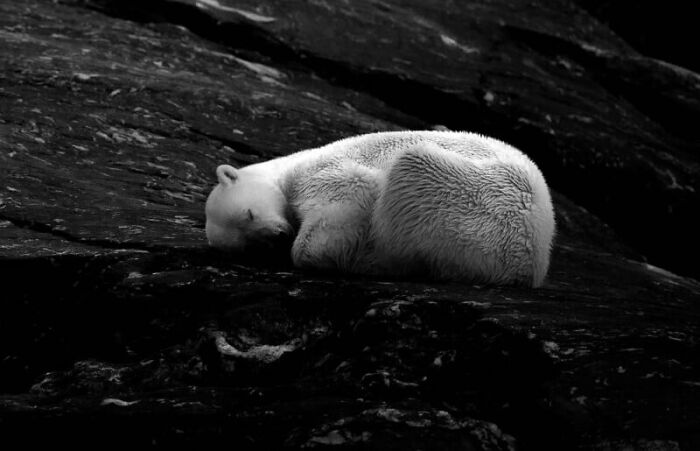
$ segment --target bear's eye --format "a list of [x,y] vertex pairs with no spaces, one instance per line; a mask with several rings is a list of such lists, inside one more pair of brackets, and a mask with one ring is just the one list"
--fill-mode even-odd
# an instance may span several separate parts
[[252,210],[250,209],[247,210],[248,215],[248,219],[251,221],[253,221],[254,220],[254,216]]

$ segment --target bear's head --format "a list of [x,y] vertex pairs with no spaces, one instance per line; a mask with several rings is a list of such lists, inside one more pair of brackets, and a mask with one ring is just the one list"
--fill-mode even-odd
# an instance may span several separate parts
[[238,170],[228,165],[221,165],[216,170],[218,184],[209,195],[206,205],[206,234],[209,244],[214,247],[239,252],[254,249],[272,249],[291,244],[293,229],[287,219],[287,201],[281,189],[267,177],[245,169]]

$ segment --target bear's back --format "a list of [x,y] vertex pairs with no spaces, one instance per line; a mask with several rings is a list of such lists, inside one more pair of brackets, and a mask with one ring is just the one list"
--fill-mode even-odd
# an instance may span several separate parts
[[400,131],[396,132],[381,132],[357,136],[344,139],[313,150],[320,161],[326,160],[349,159],[363,165],[373,168],[386,169],[398,152],[404,151],[421,143],[430,142],[448,151],[457,153],[472,160],[488,160],[496,158],[504,161],[518,159],[522,156],[521,152],[498,140],[473,133],[465,132],[437,131]]

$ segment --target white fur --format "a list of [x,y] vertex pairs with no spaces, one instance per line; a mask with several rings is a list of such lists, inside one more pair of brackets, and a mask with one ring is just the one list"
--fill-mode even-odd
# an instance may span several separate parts
[[296,266],[369,274],[399,275],[424,274],[439,279],[494,283],[519,283],[540,287],[547,272],[555,226],[550,194],[541,172],[527,156],[503,142],[473,133],[438,131],[406,131],[361,135],[236,170],[226,165],[217,168],[219,183],[207,201],[207,236],[211,245],[241,250],[252,240],[262,240],[295,227],[297,232],[292,249],[292,258]]

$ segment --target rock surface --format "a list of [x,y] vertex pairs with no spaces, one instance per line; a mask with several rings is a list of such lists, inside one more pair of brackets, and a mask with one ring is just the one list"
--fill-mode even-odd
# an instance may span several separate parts
[[700,59],[697,53],[687,51],[688,43],[697,42],[700,37],[700,33],[696,26],[696,20],[692,4],[681,0],[673,0],[662,3],[652,0],[629,0],[625,1],[597,0],[577,0],[575,1],[602,22],[610,26],[612,30],[644,54],[667,61],[692,70],[696,72],[700,72]]
[[[0,3],[0,265],[4,287],[0,309],[0,431],[5,441],[133,444],[225,444],[244,449],[340,447],[370,449],[698,449],[700,440],[700,283],[665,270],[696,277],[698,181],[700,76],[638,52],[574,2],[291,1],[29,1]],[[539,290],[325,276],[293,270],[287,262],[237,260],[207,249],[203,234],[203,205],[218,163],[248,164],[359,133],[438,125],[493,134],[520,147],[539,164],[554,189],[559,230],[548,284]]]

